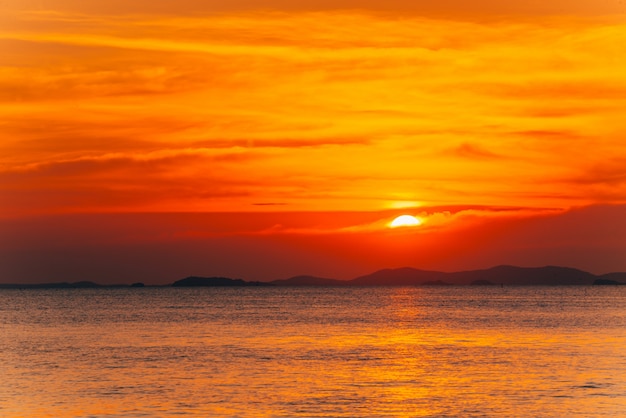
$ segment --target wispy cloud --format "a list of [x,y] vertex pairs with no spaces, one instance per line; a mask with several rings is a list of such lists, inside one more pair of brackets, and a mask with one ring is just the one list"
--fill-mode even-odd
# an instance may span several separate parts
[[[44,212],[54,193],[81,195],[90,184],[102,191],[100,203],[107,210],[120,209],[121,198],[113,198],[114,191],[137,187],[154,210],[191,207],[209,210],[244,207],[262,210],[257,202],[283,202],[296,209],[346,209],[377,210],[401,201],[545,207],[620,200],[621,174],[618,167],[603,173],[601,161],[625,154],[621,140],[626,124],[623,117],[626,65],[620,46],[626,39],[621,17],[520,16],[514,13],[504,18],[480,20],[459,12],[444,20],[416,12],[419,8],[406,2],[397,10],[340,10],[329,4],[309,12],[310,7],[286,5],[262,12],[242,1],[240,7],[212,5],[214,13],[145,14],[146,4],[129,6],[128,13],[114,13],[122,4],[91,6],[65,2],[55,11],[25,10],[6,13],[0,33],[3,56],[0,62],[0,163],[4,193],[31,195],[14,202],[36,201]],[[78,196],[65,206],[80,212],[82,203]],[[156,180],[167,185],[167,194],[152,186]],[[206,200],[221,193],[233,199]],[[201,10],[208,10],[205,3],[193,3]],[[138,203],[130,198],[125,209]],[[581,180],[586,172],[590,186]]]
[[471,143],[466,142],[451,150],[452,154],[463,158],[476,159],[497,159],[504,158],[504,156],[498,154]]

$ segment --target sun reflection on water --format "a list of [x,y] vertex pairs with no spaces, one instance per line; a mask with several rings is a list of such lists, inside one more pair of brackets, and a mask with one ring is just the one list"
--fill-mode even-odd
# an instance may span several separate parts
[[[310,289],[203,289],[199,290],[147,289],[141,293],[89,291],[69,293],[0,293],[5,309],[0,310],[0,321],[6,331],[1,340],[4,360],[1,365],[1,416],[168,416],[172,415],[265,417],[286,416],[520,416],[521,411],[526,416],[609,416],[625,406],[626,367],[621,352],[626,343],[626,296],[622,293],[599,293],[582,301],[577,289],[553,289],[540,294],[528,289],[502,290],[402,288]],[[79,309],[84,315],[70,315]]]

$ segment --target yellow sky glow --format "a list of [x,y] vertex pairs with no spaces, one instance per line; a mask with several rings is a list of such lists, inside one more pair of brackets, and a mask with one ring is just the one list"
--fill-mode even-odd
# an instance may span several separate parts
[[455,19],[401,12],[356,10],[221,10],[217,13],[186,14],[108,13],[62,1],[58,10],[19,8],[12,1],[0,24],[0,190],[4,214],[111,211],[275,211],[277,203],[291,210],[382,210],[417,201],[419,205],[471,204],[566,208],[577,205],[626,202],[626,118],[622,117],[626,102],[626,22],[622,15],[516,16],[478,20],[461,17]]

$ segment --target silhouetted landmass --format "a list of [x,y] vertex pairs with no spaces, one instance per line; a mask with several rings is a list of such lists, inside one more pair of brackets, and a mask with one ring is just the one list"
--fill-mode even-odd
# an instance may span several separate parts
[[70,287],[91,288],[92,287],[99,287],[100,285],[96,283],[88,281],[79,281],[81,282],[77,282],[70,284]]
[[613,280],[603,279],[598,279],[594,281],[593,285],[600,286],[617,286],[626,285],[626,283]]
[[550,266],[535,268],[529,268],[510,266],[497,266],[489,269],[450,273],[448,273],[448,280],[455,284],[464,285],[476,280],[486,280],[494,283],[508,285],[588,285],[593,283],[596,278],[593,274],[576,269],[563,267]]
[[[402,286],[443,285],[495,285],[522,286],[548,285],[552,286],[561,285],[591,285],[599,277],[587,272],[571,268],[550,266],[535,268],[530,268],[510,266],[498,266],[488,269],[454,272],[443,272],[423,270],[411,268],[385,269],[350,280],[342,281],[335,281],[331,279],[318,279],[308,276],[301,276],[286,280],[270,282],[271,284],[281,286],[296,285],[341,286]],[[614,273],[611,275],[621,275],[626,273]]]
[[[25,284],[18,284],[14,283],[10,284],[0,284],[0,288],[9,289],[66,289],[89,288],[117,288],[140,287],[135,284],[131,285],[123,284],[114,284],[104,285],[89,281],[81,281],[77,282],[61,282],[47,283]],[[145,286],[142,282],[141,286]]]
[[471,286],[494,286],[495,284],[488,280],[475,280],[470,283]]
[[281,280],[277,280],[270,282],[271,285],[278,286],[345,286],[349,285],[348,281],[342,280],[323,278],[312,276],[298,276],[287,279]]
[[407,268],[389,269],[384,269],[365,276],[358,277],[350,281],[352,285],[367,286],[378,286],[382,285],[389,286],[411,286],[420,285],[426,282],[442,280],[447,277],[447,273],[415,269],[406,267]]
[[192,276],[177,281],[172,284],[173,287],[232,287],[255,286],[269,285],[267,283],[255,282],[249,282],[239,279],[233,279],[221,277],[208,277],[210,278]]
[[498,266],[489,269],[455,272],[443,272],[423,270],[411,268],[385,269],[347,281],[346,285],[371,286],[416,286],[435,283],[444,283],[452,285],[490,284],[517,285],[591,285],[597,276],[577,269],[550,266],[537,268],[527,268],[511,266]]
[[[444,272],[423,270],[412,268],[385,269],[349,280],[341,280],[308,276],[298,276],[287,279],[267,282],[247,281],[222,277],[202,277],[192,276],[177,281],[170,285],[174,287],[234,287],[257,286],[371,286],[440,286],[453,285],[464,286],[468,285],[479,286],[498,285],[505,286],[545,286],[574,285],[626,285],[626,272],[612,273],[597,276],[587,272],[572,268],[551,266],[532,268],[501,265],[487,269],[455,272]],[[0,284],[0,288],[41,288],[46,289],[61,288],[137,287],[144,287],[144,283],[138,282],[128,285],[102,285],[89,281],[30,284]]]
[[599,276],[598,275],[598,279],[601,279],[614,281],[622,283],[626,283],[626,272],[620,272],[616,273],[610,273]]
[[66,282],[49,283],[29,284],[4,284],[0,285],[1,288],[29,288],[50,289],[81,288],[90,288],[103,287],[96,283],[88,281],[81,281],[72,283]]

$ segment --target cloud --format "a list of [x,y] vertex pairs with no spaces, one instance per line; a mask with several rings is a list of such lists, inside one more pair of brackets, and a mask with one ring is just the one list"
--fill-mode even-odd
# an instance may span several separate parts
[[220,151],[201,149],[163,150],[145,154],[113,154],[28,164],[0,172],[0,192],[7,203],[4,207],[3,214],[56,212],[65,210],[73,212],[82,210],[87,211],[135,210],[158,206],[161,210],[167,210],[178,201],[194,202],[199,206],[214,199],[225,200],[249,196],[251,191],[263,187],[252,178],[231,175],[236,166],[255,159],[254,153],[241,150]]
[[577,189],[580,197],[585,196],[598,202],[615,203],[622,203],[626,202],[626,158],[620,156],[610,158],[603,158],[601,161],[593,159],[589,159],[586,166],[582,167],[580,172],[567,178],[562,179],[563,184]]
[[287,204],[288,203],[276,202],[254,202],[256,203],[252,203],[252,205],[257,206],[286,206]]
[[617,186],[622,185],[626,185],[626,156],[620,156],[595,164],[586,172],[586,176],[575,180],[574,181],[578,183],[604,183],[604,184]]
[[158,172],[160,168],[165,170],[171,167],[179,167],[190,161],[197,159],[205,159],[212,162],[227,161],[234,161],[239,162],[253,158],[255,153],[242,149],[234,149],[223,151],[218,151],[211,149],[199,148],[201,149],[187,149],[161,150],[145,153],[128,154],[120,153],[113,153],[72,159],[30,164],[10,170],[15,173],[29,173],[35,175],[75,176],[87,175],[91,171],[108,171],[127,166],[134,166],[142,171],[147,166]]
[[[318,0],[314,2],[295,2],[287,0],[266,0],[261,3],[253,0],[232,0],[228,2],[199,0],[180,0],[174,3],[167,0],[137,0],[130,3],[120,0],[110,0],[105,3],[87,3],[77,0],[55,0],[53,4],[59,10],[79,11],[85,13],[114,14],[173,14],[228,13],[255,10],[280,10],[289,12],[343,10],[371,10],[406,14],[460,16],[475,17],[489,15],[495,15],[499,17],[503,15],[528,14],[532,15],[563,14],[568,15],[581,14],[586,15],[593,14],[626,13],[624,5],[618,2],[600,2],[592,0],[581,0],[574,2],[563,0],[555,0],[548,2],[537,0],[528,0],[524,2],[502,2],[490,0],[477,0],[470,2],[455,0],[442,0],[435,2],[424,0],[389,0],[381,3],[375,0]],[[26,2],[14,0],[5,0],[0,7],[0,10],[18,10],[45,11],[50,3]]]
[[463,158],[484,160],[485,159],[496,159],[505,158],[503,156],[485,149],[479,146],[475,145],[471,143],[466,142],[451,150],[452,154]]
[[[470,208],[456,207],[451,207],[447,209],[435,207],[431,208],[409,208],[401,212],[397,210],[365,214],[345,214],[341,216],[331,213],[326,215],[327,218],[337,217],[341,219],[342,223],[328,223],[306,222],[306,214],[294,218],[297,223],[290,224],[288,216],[281,222],[256,231],[248,231],[247,234],[257,234],[265,236],[278,235],[351,235],[378,234],[428,236],[434,234],[446,233],[479,227],[480,225],[496,221],[514,221],[562,214],[564,210],[551,208],[481,207]],[[400,214],[408,214],[418,217],[421,222],[420,226],[408,228],[388,229],[389,222]]]
[[[227,207],[226,199],[209,204],[202,198],[216,188],[241,197],[231,199],[231,208],[262,208],[254,202],[283,202],[296,209],[381,209],[395,201],[526,206],[566,206],[619,198],[620,188],[582,187],[562,179],[576,179],[589,170],[589,157],[594,164],[624,151],[619,139],[626,126],[622,115],[626,65],[619,47],[624,39],[623,23],[616,17],[510,17],[486,21],[461,17],[439,19],[410,13],[344,10],[297,11],[292,9],[255,11],[252,3],[241,3],[242,9],[210,13],[141,14],[142,5],[121,14],[102,14],[121,5],[84,6],[69,3],[55,11],[14,12],[0,31],[3,51],[7,51],[0,66],[0,166],[9,191],[26,188],[45,211],[47,193],[92,185],[104,190],[149,189],[156,180],[168,183],[170,197],[155,190],[149,200],[155,210],[178,206],[215,210]],[[102,208],[118,207],[120,200],[102,192]]]

